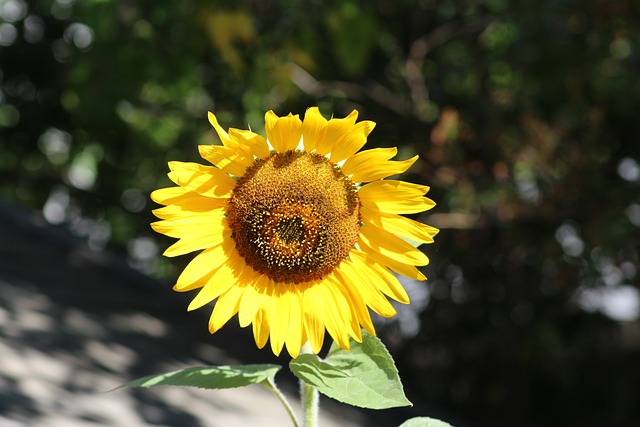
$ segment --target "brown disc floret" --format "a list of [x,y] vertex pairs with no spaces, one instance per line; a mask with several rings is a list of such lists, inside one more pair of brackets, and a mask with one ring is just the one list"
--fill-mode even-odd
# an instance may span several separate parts
[[326,157],[301,151],[288,151],[283,153],[274,153],[264,160],[257,160],[237,182],[227,208],[227,218],[238,252],[255,271],[266,275],[277,283],[299,283],[323,278],[337,267],[355,245],[360,229],[360,204],[354,183],[340,171],[339,167],[330,162]]

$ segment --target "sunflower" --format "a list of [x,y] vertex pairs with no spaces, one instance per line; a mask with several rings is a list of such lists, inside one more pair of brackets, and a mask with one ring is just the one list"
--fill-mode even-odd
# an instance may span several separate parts
[[324,119],[316,106],[307,110],[303,122],[297,114],[280,117],[270,110],[265,116],[266,138],[247,130],[221,128],[214,114],[209,113],[209,119],[223,145],[200,145],[200,155],[212,165],[174,161],[169,163],[169,177],[177,186],[154,191],[150,197],[164,207],[152,211],[161,220],[151,224],[156,232],[179,239],[163,253],[170,257],[201,251],[186,267],[177,280],[173,290],[182,292],[200,289],[188,307],[191,312],[216,300],[208,325],[212,334],[237,314],[241,328],[251,325],[257,346],[262,349],[269,340],[272,351],[278,356],[284,345],[293,358],[307,341],[315,354],[321,350],[326,330],[343,349],[349,350],[349,337],[362,341],[362,328],[375,335],[369,309],[384,317],[392,317],[396,312],[387,297],[406,304],[410,300],[393,272],[419,280],[426,280],[416,266],[428,265],[428,258],[414,243],[432,243],[438,229],[401,216],[426,211],[436,204],[425,196],[430,187],[387,178],[404,172],[416,161],[418,156],[402,161],[389,160],[397,154],[397,148],[377,148],[360,151],[376,123],[369,121],[356,122],[358,114],[355,110],[345,118]]

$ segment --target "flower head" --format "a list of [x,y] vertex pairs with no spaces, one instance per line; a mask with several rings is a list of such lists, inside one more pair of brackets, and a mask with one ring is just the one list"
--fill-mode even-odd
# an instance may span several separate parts
[[403,303],[409,303],[407,294],[393,272],[419,280],[426,279],[417,267],[428,264],[427,256],[408,241],[430,244],[438,230],[400,215],[420,212],[433,208],[434,202],[425,196],[429,187],[387,178],[406,171],[416,160],[392,161],[397,148],[377,148],[361,151],[375,125],[372,121],[357,122],[356,110],[345,118],[326,120],[315,106],[307,110],[303,122],[295,114],[280,118],[270,110],[265,117],[267,139],[248,130],[231,129],[225,132],[211,112],[209,118],[223,145],[200,146],[200,155],[212,165],[171,161],[169,177],[177,186],[153,191],[151,198],[164,206],[153,212],[161,220],[152,224],[155,231],[179,239],[165,251],[164,256],[175,256],[202,250],[187,266],[177,280],[174,289],[181,292],[200,289],[187,309],[194,310],[215,301],[209,324],[210,333],[216,332],[236,313],[242,328],[252,324],[256,343],[261,349],[269,339],[273,351],[277,356],[285,345],[293,358],[307,341],[316,353],[321,350],[326,330],[343,349],[349,349],[349,337],[362,341],[361,327],[375,335],[369,309],[387,318],[396,314],[387,297]]

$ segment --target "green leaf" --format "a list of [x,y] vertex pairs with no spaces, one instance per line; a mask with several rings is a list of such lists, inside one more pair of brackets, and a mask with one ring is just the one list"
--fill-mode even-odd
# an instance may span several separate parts
[[451,425],[445,422],[435,419],[427,417],[418,417],[407,420],[398,427],[452,427]]
[[259,364],[257,365],[211,366],[189,368],[163,374],[150,376],[135,380],[125,384],[121,387],[145,387],[168,386],[186,386],[210,389],[221,389],[242,387],[266,381],[271,382],[281,367],[277,365],[265,364]]
[[382,409],[412,405],[406,397],[393,360],[385,347],[379,339],[363,332],[363,343],[358,343],[352,340],[350,351],[345,351],[334,343],[325,361],[312,354],[304,354],[291,361],[289,366],[293,373],[304,382],[315,387],[323,394],[339,401],[355,406],[372,409]]

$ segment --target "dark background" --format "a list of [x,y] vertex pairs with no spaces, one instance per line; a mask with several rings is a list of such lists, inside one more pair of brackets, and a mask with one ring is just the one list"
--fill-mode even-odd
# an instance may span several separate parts
[[640,231],[640,4],[634,0],[562,0],[284,1],[211,1],[5,0],[0,2],[0,199],[26,211],[40,212],[48,223],[67,228],[94,251],[110,250],[147,275],[170,282],[189,259],[168,260],[158,256],[170,241],[152,233],[150,191],[170,184],[166,176],[168,160],[197,161],[197,144],[218,142],[206,119],[207,110],[215,111],[223,127],[248,128],[262,133],[264,112],[273,108],[280,116],[318,104],[325,115],[341,117],[358,108],[361,118],[377,122],[369,146],[399,146],[399,157],[422,156],[403,179],[430,185],[437,208],[417,218],[442,229],[434,245],[422,246],[433,262],[424,269],[429,279],[417,309],[419,328],[397,322],[380,325],[382,336],[394,355],[411,398],[475,426],[630,426],[640,424],[640,302],[638,266]]

